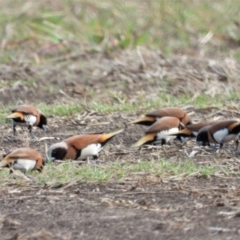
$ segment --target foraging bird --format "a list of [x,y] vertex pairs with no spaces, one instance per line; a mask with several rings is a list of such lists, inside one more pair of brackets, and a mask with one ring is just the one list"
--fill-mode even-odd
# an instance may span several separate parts
[[172,139],[176,138],[177,137],[170,134],[177,133],[182,126],[182,124],[178,118],[174,117],[163,117],[158,120],[147,130],[145,134],[139,141],[132,145],[132,147],[138,147],[145,144],[148,144],[160,142],[161,146],[167,143]]
[[225,120],[227,121],[222,121],[210,126],[200,129],[196,138],[197,144],[201,146],[202,145],[208,145],[211,143],[220,144],[220,148],[222,148],[224,143],[230,142],[231,140],[235,140],[236,146],[236,150],[238,147],[238,142],[237,137],[240,132],[240,123],[239,121],[231,120]]
[[188,125],[191,124],[191,120],[188,114],[183,110],[179,108],[175,107],[166,107],[168,108],[164,108],[145,114],[146,115],[129,123],[134,124],[139,124],[143,125],[150,126],[159,119],[166,116],[175,117],[179,119],[184,125]]
[[210,126],[206,126],[200,129],[197,134],[196,139],[197,144],[200,146],[211,146],[210,143],[208,135],[208,131],[211,126],[209,125]]
[[[5,157],[1,160],[0,164],[0,168],[7,167],[11,168],[15,170],[19,170],[25,174],[28,171],[34,170],[38,170],[40,172],[42,171],[44,164],[44,163],[43,159],[41,155],[37,150],[30,148],[19,148],[15,150],[14,150],[7,154],[2,157]],[[11,175],[12,171],[10,168],[10,173]]]
[[25,104],[24,105],[20,105],[16,107],[16,108],[12,110],[12,114],[7,117],[8,118],[12,119],[12,123],[13,133],[14,137],[16,134],[16,125],[22,125],[22,124],[27,126],[30,134],[32,138],[36,138],[35,137],[32,132],[32,127],[35,126],[36,126],[44,130],[45,131],[47,131],[48,128],[47,123],[47,119],[43,113],[42,113],[37,109],[33,106]]
[[217,123],[217,121],[213,121],[209,122],[202,122],[194,124],[192,124],[185,126],[185,128],[176,133],[170,135],[176,136],[176,137],[180,142],[184,143],[190,138],[195,138],[197,135],[199,130],[204,127],[207,126],[209,126]]
[[47,160],[54,161],[58,159],[59,160],[70,159],[74,160],[79,159],[85,159],[92,156],[94,157],[94,159],[98,158],[98,154],[103,148],[105,144],[115,136],[123,131],[123,129],[120,130],[115,132],[114,132],[106,134],[91,134],[77,135],[64,140],[64,141],[57,143],[54,144],[50,146],[47,152]]

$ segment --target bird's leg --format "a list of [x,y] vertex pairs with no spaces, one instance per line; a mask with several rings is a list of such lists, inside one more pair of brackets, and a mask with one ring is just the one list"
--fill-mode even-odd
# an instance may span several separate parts
[[216,151],[220,149],[222,147],[219,148],[218,146],[214,146],[209,143],[207,143],[207,146],[212,149],[216,150]]
[[239,144],[239,140],[237,138],[235,141],[235,146],[237,147],[233,148],[230,146],[229,146],[225,148],[229,150],[233,153],[236,152],[238,149]]
[[31,176],[25,174],[23,175],[29,179],[26,180],[32,179],[30,180],[34,180],[35,179]]
[[14,120],[12,120],[12,124],[13,136],[8,139],[11,141],[17,141],[16,134],[16,124]]
[[32,125],[28,125],[28,130],[30,134],[32,139],[36,139],[37,138],[32,132]]
[[166,153],[166,149],[165,145],[166,144],[162,145],[162,149],[164,153]]
[[22,169],[21,172],[23,175],[22,175],[24,179],[30,181],[28,180],[33,180],[33,177],[32,177],[28,175],[26,175],[26,169]]
[[98,155],[94,155],[93,158],[94,165],[98,164],[97,163],[96,160],[98,159]]
[[212,149],[217,150],[221,149],[217,146],[214,146],[210,145],[209,147]]
[[14,170],[10,167],[9,173],[9,177],[10,175],[14,178],[12,179],[16,179],[16,178],[13,173],[14,173]]
[[237,139],[235,140],[236,148],[236,152],[238,150],[239,142],[239,140]]
[[87,164],[90,165],[91,164],[90,160],[90,156],[87,156]]
[[13,136],[16,136],[16,124],[14,120],[12,120],[12,124]]
[[[87,164],[90,165],[92,164],[90,158],[91,160],[91,156],[88,156],[87,159]],[[93,155],[92,158],[94,161],[94,163],[96,163],[96,159],[98,159],[98,155]]]
[[216,152],[218,153],[222,148],[223,150],[223,143],[221,141],[219,148]]

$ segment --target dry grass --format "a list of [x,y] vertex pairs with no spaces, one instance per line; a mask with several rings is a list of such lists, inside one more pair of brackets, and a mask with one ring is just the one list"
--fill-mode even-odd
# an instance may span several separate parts
[[[2,28],[0,34],[4,37],[1,37],[3,49],[19,49],[15,54],[14,59],[23,60],[31,59],[38,63],[47,57],[52,57],[53,55],[70,52],[74,49],[85,49],[99,51],[109,51],[134,47],[140,45],[144,45],[150,48],[159,47],[163,49],[165,53],[182,53],[195,54],[200,51],[203,54],[216,53],[213,48],[218,49],[218,55],[226,54],[225,50],[221,47],[224,44],[238,45],[239,39],[239,24],[237,21],[239,3],[232,0],[227,0],[223,2],[195,1],[190,3],[185,0],[178,1],[174,0],[168,1],[142,1],[141,6],[137,0],[133,0],[129,2],[124,2],[105,0],[100,3],[94,0],[88,1],[83,0],[79,1],[59,1],[54,4],[45,0],[37,3],[31,0],[24,1],[7,1],[0,1],[1,11],[0,23]],[[30,55],[28,54],[20,55],[23,49],[26,45],[36,50]],[[5,55],[4,61],[11,59],[12,50]],[[236,56],[239,55],[238,51],[229,51]]]
[[[157,53],[142,48],[139,50],[128,50],[117,55],[113,53],[110,60],[106,59],[103,54],[96,54],[90,55],[86,65],[82,65],[82,59],[74,60],[65,59],[63,63],[49,67],[45,66],[40,67],[29,66],[30,74],[34,76],[36,86],[27,86],[23,84],[33,77],[27,74],[23,77],[19,72],[20,67],[9,67],[10,76],[4,69],[3,72],[4,86],[1,87],[2,91],[3,106],[0,110],[0,120],[4,122],[5,117],[13,106],[5,105],[4,102],[14,101],[15,103],[21,99],[27,94],[29,101],[34,101],[39,108],[49,116],[69,116],[78,114],[84,110],[94,113],[95,112],[109,113],[116,112],[131,112],[148,111],[152,109],[167,106],[172,106],[200,108],[204,107],[227,108],[232,111],[233,110],[238,111],[238,94],[240,86],[237,80],[239,73],[240,67],[237,61],[233,59],[227,59],[222,61],[180,56],[169,57],[161,56]],[[13,75],[17,75],[20,83],[16,90],[13,83],[6,81],[12,79]],[[138,56],[140,51],[146,67],[140,70],[141,62]],[[36,90],[40,90],[38,100],[34,95]],[[53,85],[57,84],[57,88]],[[44,102],[40,100],[44,98]],[[50,81],[43,81],[47,79]]]
[[[191,116],[194,122],[215,119],[240,118],[239,99],[240,84],[238,80],[240,71],[239,58],[239,3],[232,0],[218,1],[198,0],[190,2],[186,0],[159,1],[155,0],[141,2],[134,0],[126,2],[113,0],[96,1],[70,0],[53,2],[46,0],[40,1],[0,0],[0,102],[0,153],[2,154],[18,147],[30,146],[45,154],[44,146],[52,144],[74,134],[94,132],[109,132],[125,127],[125,131],[106,145],[97,162],[89,166],[85,163],[61,162],[46,165],[42,173],[28,173],[34,177],[34,181],[28,181],[19,174],[14,180],[5,169],[0,172],[1,211],[0,222],[0,238],[15,239],[92,239],[96,237],[107,239],[116,239],[120,232],[123,239],[133,238],[186,239],[192,236],[201,239],[212,239],[213,235],[218,239],[235,238],[239,232],[239,153],[226,149],[217,153],[208,149],[196,149],[194,140],[184,145],[177,143],[164,147],[149,146],[134,150],[129,148],[143,133],[146,129],[139,126],[131,126],[126,123],[148,111],[167,106],[176,106],[184,108]],[[19,142],[10,142],[7,138],[11,135],[10,122],[5,119],[13,106],[23,102],[32,103],[45,112],[48,117],[50,131],[46,134],[34,128],[34,132],[43,141],[31,141],[26,131],[18,128]]]

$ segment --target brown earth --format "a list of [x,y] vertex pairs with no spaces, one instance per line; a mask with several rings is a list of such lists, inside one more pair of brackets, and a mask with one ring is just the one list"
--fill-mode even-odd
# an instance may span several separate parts
[[[17,183],[13,178],[0,187],[0,239],[147,239],[239,239],[240,228],[239,219],[240,214],[239,163],[237,152],[224,151],[219,154],[200,152],[193,157],[197,164],[209,164],[213,163],[228,167],[237,174],[229,174],[223,171],[208,178],[201,177],[198,173],[188,176],[154,176],[150,174],[138,173],[120,180],[114,179],[108,182],[98,183],[70,183],[64,186],[50,186],[40,187],[32,182]],[[50,131],[46,134],[39,130],[33,129],[38,137],[51,136],[62,139],[77,133],[96,132],[109,132],[125,127],[125,131],[110,142],[101,154],[98,163],[105,164],[117,161],[122,163],[137,162],[139,158],[147,160],[162,157],[171,161],[180,161],[187,158],[185,151],[190,153],[195,141],[191,141],[185,146],[175,143],[165,148],[143,148],[139,150],[130,150],[129,146],[141,136],[144,130],[139,126],[128,126],[126,123],[142,114],[145,110],[135,113],[123,113],[104,114],[88,110],[86,102],[91,101],[93,95],[97,95],[99,100],[106,103],[118,101],[118,93],[125,97],[125,102],[132,101],[138,104],[142,101],[151,99],[167,92],[181,98],[183,93],[188,93],[194,98],[203,92],[212,96],[217,93],[238,89],[240,85],[239,81],[234,81],[240,69],[239,63],[232,61],[223,61],[212,64],[209,60],[176,56],[168,59],[159,53],[143,51],[144,63],[139,62],[135,52],[124,52],[109,56],[98,54],[86,55],[80,54],[72,58],[61,59],[42,67],[16,65],[12,66],[0,66],[1,78],[5,84],[1,89],[0,100],[3,105],[12,105],[22,102],[38,103],[42,101],[50,103],[79,99],[79,104],[83,103],[86,111],[67,117],[48,116]],[[239,117],[239,104],[235,101],[221,109],[211,107],[199,109],[191,105],[185,107],[191,114],[193,120],[206,119],[217,117]],[[24,130],[19,129],[19,140],[15,142],[8,141],[11,134],[10,124],[5,123],[0,128],[2,154],[15,147],[28,145],[40,150],[44,154],[44,142],[27,140],[28,136]],[[30,87],[24,83],[33,78],[37,81]],[[165,102],[158,105],[168,107],[168,98]],[[57,140],[45,140],[49,145]],[[20,81],[12,85],[12,79]],[[108,93],[112,88],[113,96]]]

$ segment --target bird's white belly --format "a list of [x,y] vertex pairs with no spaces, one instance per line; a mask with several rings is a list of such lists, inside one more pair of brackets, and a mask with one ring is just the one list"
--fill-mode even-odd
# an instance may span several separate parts
[[98,155],[98,154],[102,149],[102,145],[98,143],[96,144],[91,144],[86,147],[85,148],[81,150],[81,154],[79,159],[85,159],[89,156],[94,156]]
[[227,136],[229,132],[230,131],[226,128],[219,130],[214,133],[213,136],[216,142],[220,143],[224,142],[223,141]]
[[180,131],[179,130],[178,128],[172,128],[168,130],[160,131],[157,135],[157,140],[165,139],[166,141],[167,142],[171,140],[176,138],[176,136],[169,136],[169,134],[174,134]]
[[31,125],[32,126],[36,123],[37,119],[37,117],[33,115],[26,115],[25,114],[24,119],[27,124],[27,125]]
[[18,159],[16,163],[13,165],[13,169],[20,170],[24,170],[28,171],[33,169],[35,167],[36,163],[36,161],[35,160],[23,159]]

